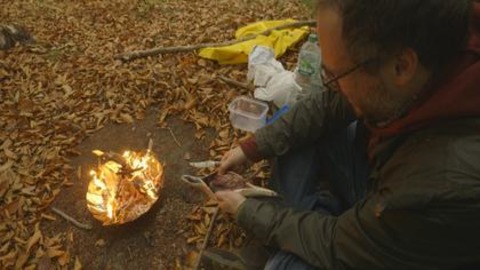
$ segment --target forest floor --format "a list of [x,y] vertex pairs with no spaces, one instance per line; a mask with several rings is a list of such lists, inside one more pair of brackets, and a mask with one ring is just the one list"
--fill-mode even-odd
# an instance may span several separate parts
[[[234,97],[253,94],[247,90],[227,85],[218,78],[224,76],[240,81],[246,81],[247,65],[222,66],[198,57],[195,52],[160,55],[124,63],[113,58],[114,54],[163,46],[173,46],[232,40],[236,29],[257,21],[293,18],[299,20],[309,19],[311,13],[302,0],[133,0],[91,0],[71,1],[49,0],[0,0],[0,24],[14,23],[25,26],[37,42],[28,46],[17,46],[7,51],[0,51],[0,269],[188,269],[196,259],[214,208],[199,195],[180,182],[180,175],[187,173],[199,173],[188,165],[188,161],[217,160],[246,134],[233,130],[228,119],[227,105]],[[130,224],[103,227],[88,211],[85,198],[90,177],[88,173],[97,163],[92,151],[96,149],[108,151],[141,150],[147,147],[150,138],[153,142],[153,151],[165,167],[164,185],[157,202],[148,213]],[[244,234],[222,215],[212,236],[211,245],[227,248],[239,247]],[[80,222],[94,225],[91,230],[80,229],[51,211],[54,206]],[[298,50],[298,45],[280,59],[286,68],[293,69]]]

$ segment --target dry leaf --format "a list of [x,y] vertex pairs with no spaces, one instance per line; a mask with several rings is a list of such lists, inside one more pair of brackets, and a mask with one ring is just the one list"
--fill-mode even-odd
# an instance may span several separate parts
[[1,264],[5,266],[5,267],[12,266],[14,263],[18,253],[16,250],[12,250],[12,251],[5,255],[6,256],[0,257],[0,260]]
[[78,257],[78,255],[75,259],[74,268],[74,270],[81,270],[82,268],[82,266]]
[[202,237],[200,236],[193,236],[195,237],[191,237],[187,239],[187,243],[190,244],[202,239]]
[[78,166],[77,171],[77,179],[80,180],[82,179],[82,166]]
[[99,157],[104,155],[105,153],[103,151],[99,150],[93,150],[92,153],[97,156],[99,156]]
[[18,159],[18,155],[7,148],[4,148],[4,152],[5,156],[9,158],[14,160]]
[[15,265],[15,269],[22,269],[26,262],[27,262],[29,255],[28,253],[20,253],[18,257],[17,258]]
[[64,252],[63,254],[58,257],[58,262],[60,266],[64,266],[68,264],[70,261],[70,254],[68,252]]
[[35,226],[35,231],[31,238],[28,241],[26,248],[26,253],[29,253],[32,247],[40,241],[42,237],[41,231],[39,229],[38,222],[36,228]]
[[47,250],[48,257],[51,258],[59,257],[63,256],[66,252],[61,250],[59,250],[60,246],[55,246],[53,247],[49,247]]
[[69,232],[67,235],[67,239],[69,242],[73,242],[74,240],[73,236],[73,232]]
[[106,243],[104,239],[100,239],[96,241],[95,246],[98,247],[103,247],[107,244]]
[[134,120],[132,116],[128,114],[124,113],[121,113],[120,116],[120,118],[123,122],[128,123],[130,124],[134,122]]
[[14,163],[14,161],[10,159],[7,162],[0,166],[0,173],[5,171],[11,168]]
[[32,270],[37,269],[37,266],[34,264],[30,265],[29,265],[24,268],[24,270]]
[[195,266],[195,264],[197,260],[199,254],[197,252],[193,251],[192,251],[187,254],[185,259],[185,263],[187,267],[191,267]]

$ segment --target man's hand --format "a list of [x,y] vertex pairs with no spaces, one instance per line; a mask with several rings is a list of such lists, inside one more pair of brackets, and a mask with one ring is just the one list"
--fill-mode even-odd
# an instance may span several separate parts
[[245,164],[248,160],[248,159],[241,148],[242,147],[236,147],[225,154],[222,158],[218,172],[220,175],[224,174],[229,171],[239,167]]
[[246,199],[244,196],[237,192],[231,191],[220,191],[214,194],[216,195],[219,205],[219,207],[224,211],[230,214],[235,215],[237,212],[240,206],[244,203]]

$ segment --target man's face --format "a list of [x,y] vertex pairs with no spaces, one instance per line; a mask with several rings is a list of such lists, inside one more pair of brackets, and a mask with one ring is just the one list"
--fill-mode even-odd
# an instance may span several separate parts
[[[365,69],[361,68],[338,80],[341,92],[347,99],[352,106],[357,116],[361,117],[370,122],[374,123],[388,119],[401,108],[413,96],[412,92],[408,88],[412,85],[398,85],[396,75],[390,71],[395,70],[394,63],[390,63],[380,68],[376,74],[367,73]],[[359,64],[353,61],[347,50],[346,44],[342,36],[342,19],[335,10],[329,9],[319,10],[317,22],[317,31],[319,38],[319,42],[322,52],[322,59],[324,67],[335,76],[339,76]],[[366,60],[368,60],[368,56],[365,56]]]

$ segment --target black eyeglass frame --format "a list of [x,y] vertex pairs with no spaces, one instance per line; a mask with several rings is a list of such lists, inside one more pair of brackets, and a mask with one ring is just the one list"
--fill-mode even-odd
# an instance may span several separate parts
[[331,72],[323,65],[322,66],[322,73],[321,73],[324,86],[328,89],[332,89],[336,90],[340,89],[339,83],[339,80],[344,78],[358,70],[370,64],[376,60],[373,58],[371,58],[360,63],[345,71],[338,75],[335,75]]

